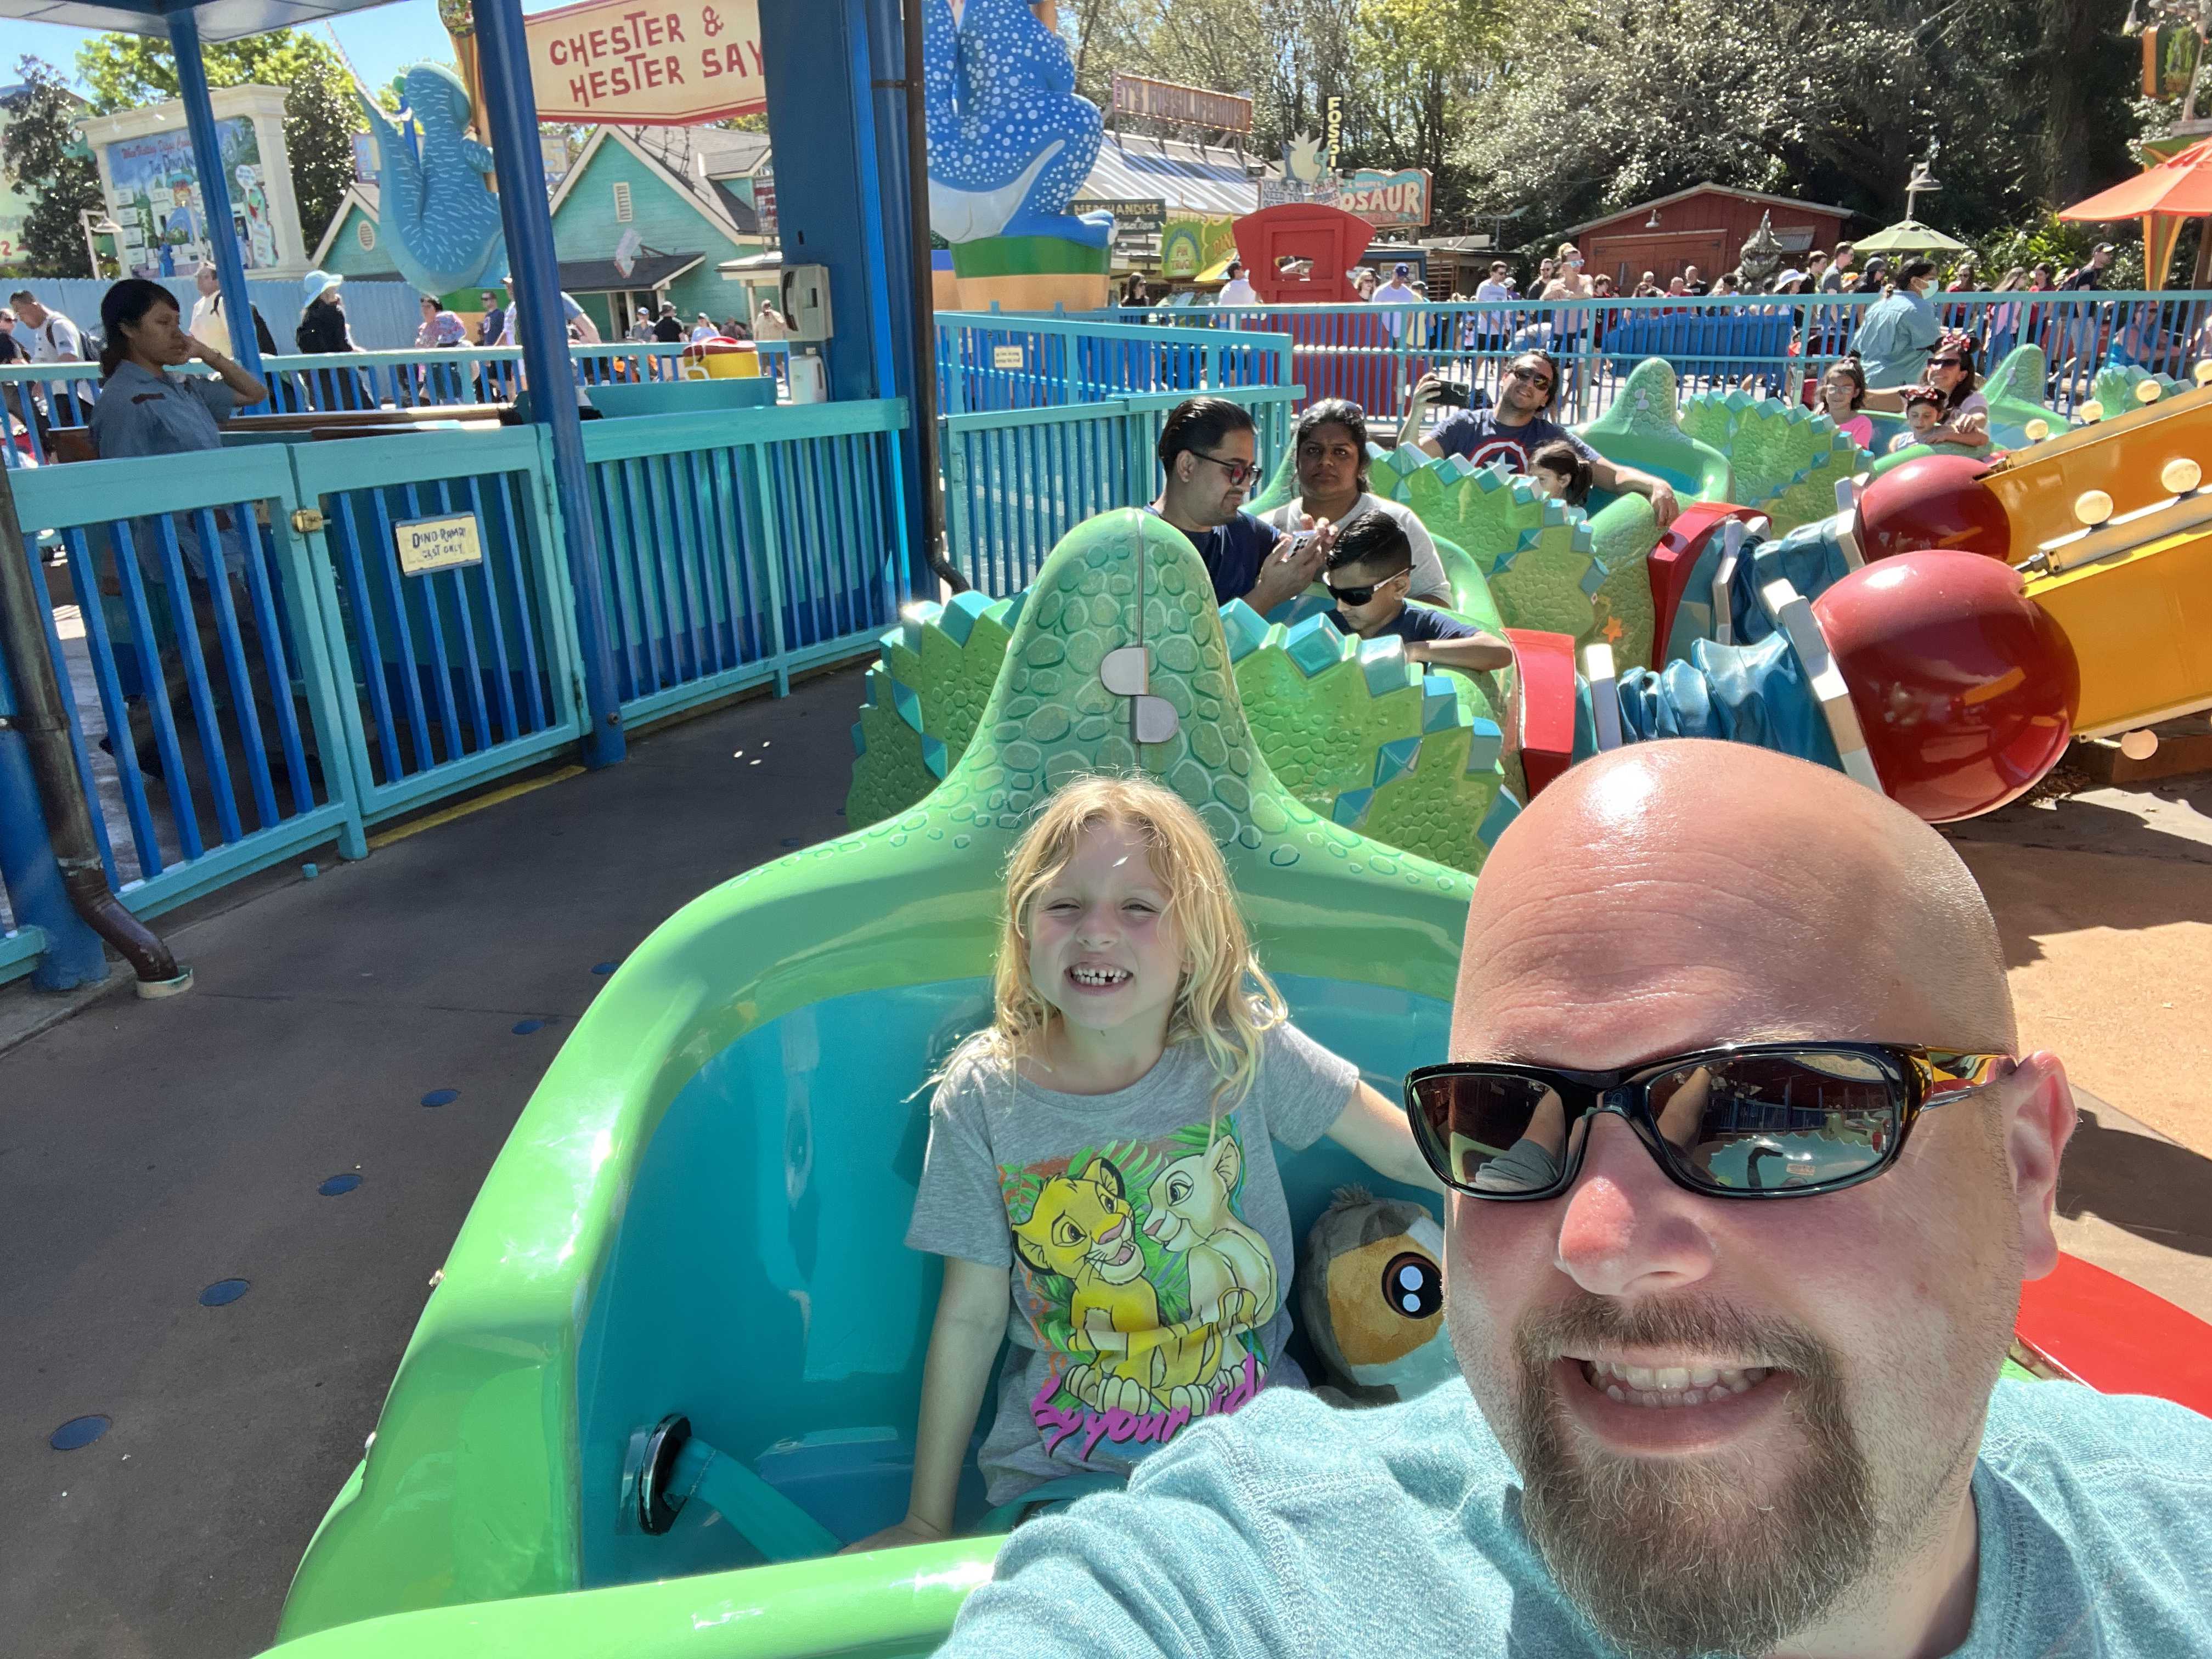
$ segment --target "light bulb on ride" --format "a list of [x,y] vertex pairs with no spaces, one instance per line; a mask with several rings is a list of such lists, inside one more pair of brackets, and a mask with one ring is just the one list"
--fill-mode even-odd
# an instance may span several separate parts
[[2109,493],[2100,489],[2089,489],[2082,492],[2074,501],[2073,511],[2076,521],[2086,527],[2093,527],[2103,524],[2112,517],[2114,510],[2114,503]]
[[2049,422],[2041,419],[2034,419],[2027,422],[2023,428],[2024,434],[2031,443],[2041,442],[2050,435],[2051,429]]
[[2121,752],[2129,760],[2139,763],[2148,760],[2156,753],[2160,741],[2156,732],[2147,728],[2138,728],[2124,733],[2120,743]]
[[2194,366],[2191,375],[2199,387],[2212,383],[2212,358],[2200,359]]
[[2084,424],[2094,423],[2102,419],[2105,412],[2102,403],[2092,398],[2079,405],[2075,412],[2078,418]]
[[2147,405],[2156,402],[2162,396],[2163,389],[2155,380],[2147,380],[2139,383],[2135,389],[2134,395],[2138,403]]
[[2185,457],[2176,457],[2169,459],[2163,465],[2160,476],[2161,486],[2171,494],[2177,495],[2188,494],[2197,489],[2202,480],[2202,468],[2195,459]]

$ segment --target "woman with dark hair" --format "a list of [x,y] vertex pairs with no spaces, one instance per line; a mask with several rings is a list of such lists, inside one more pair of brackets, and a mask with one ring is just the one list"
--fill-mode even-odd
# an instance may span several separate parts
[[[1974,344],[1970,336],[1958,330],[1942,333],[1926,362],[1926,384],[1933,387],[1941,400],[1939,422],[1917,436],[1918,441],[1982,454],[1990,448],[1988,402],[1979,391]],[[1865,406],[1888,413],[1904,413],[1905,390],[1868,390]]]
[[1929,350],[1945,331],[1928,295],[1936,287],[1936,266],[1923,257],[1905,263],[1896,283],[1862,315],[1853,343],[1854,353],[1863,362],[1869,388],[1895,389],[1919,380]]
[[1291,501],[1262,516],[1265,523],[1279,531],[1298,533],[1327,523],[1340,530],[1372,511],[1395,521],[1405,532],[1413,556],[1409,597],[1445,605],[1454,602],[1449,585],[1431,534],[1408,508],[1369,492],[1368,436],[1364,411],[1358,404],[1342,399],[1326,399],[1310,405],[1300,416],[1293,433],[1293,449],[1299,492]]
[[[150,280],[131,278],[115,283],[103,297],[100,312],[106,341],[100,361],[103,383],[88,422],[96,453],[104,460],[214,451],[221,447],[220,426],[241,405],[264,401],[268,388],[230,358],[183,331],[178,302],[167,289]],[[245,637],[246,619],[257,614],[244,580],[247,554],[234,517],[240,509],[219,507],[208,516],[179,513],[168,520],[182,562],[202,659],[212,675],[227,653],[211,592],[216,580],[226,580],[264,742],[275,745],[280,731],[264,650],[253,647]],[[129,537],[142,580],[163,587],[168,585],[161,520],[149,517],[128,521]],[[151,714],[143,695],[126,704],[126,720],[143,770],[159,776],[161,769]],[[161,649],[161,674],[171,709],[191,708],[191,688],[182,654],[173,642]],[[174,376],[169,371],[196,358],[217,377]],[[216,545],[209,547],[201,527],[211,518]],[[300,736],[312,752],[313,729],[302,722]],[[270,763],[281,774],[285,763],[273,753]]]
[[[150,280],[130,277],[112,286],[100,307],[106,343],[100,356],[102,389],[89,420],[91,434],[100,459],[131,458],[219,448],[220,426],[240,406],[265,400],[268,388],[231,359],[181,329],[179,303],[167,289]],[[206,363],[218,379],[173,377],[167,371],[195,358]]]

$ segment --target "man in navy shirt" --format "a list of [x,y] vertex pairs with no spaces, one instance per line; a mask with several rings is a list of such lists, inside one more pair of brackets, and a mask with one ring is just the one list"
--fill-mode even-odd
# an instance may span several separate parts
[[1263,615],[1301,593],[1319,574],[1334,537],[1330,528],[1282,533],[1240,509],[1260,476],[1253,420],[1244,408],[1220,398],[1198,397],[1184,400],[1169,414],[1156,450],[1165,477],[1160,495],[1148,508],[1189,538],[1211,574],[1218,605],[1238,598]]
[[1611,492],[1639,494],[1650,500],[1658,527],[1664,529],[1679,513],[1679,503],[1670,486],[1662,479],[1610,463],[1571,431],[1547,417],[1559,380],[1558,364],[1544,351],[1532,349],[1515,356],[1509,365],[1494,409],[1462,410],[1425,437],[1420,430],[1427,409],[1446,382],[1432,371],[1417,384],[1399,435],[1400,444],[1417,444],[1428,456],[1460,455],[1479,467],[1501,462],[1510,471],[1526,473],[1530,457],[1547,441],[1568,441],[1591,461],[1595,486]]
[[1392,635],[1403,641],[1407,659],[1474,673],[1504,668],[1512,663],[1511,649],[1503,640],[1438,610],[1406,599],[1413,564],[1411,544],[1403,528],[1387,514],[1370,512],[1346,526],[1329,554],[1324,580],[1338,604],[1328,618],[1342,632],[1364,640]]

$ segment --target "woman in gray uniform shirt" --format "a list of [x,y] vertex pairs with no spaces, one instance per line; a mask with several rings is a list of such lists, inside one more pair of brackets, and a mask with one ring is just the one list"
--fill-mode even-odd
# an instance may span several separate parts
[[[265,400],[268,388],[234,361],[184,331],[176,299],[157,283],[132,277],[115,283],[102,299],[101,388],[88,423],[100,459],[140,458],[218,449],[221,425],[239,407]],[[261,727],[274,769],[283,769],[264,653],[243,637],[254,611],[243,576],[247,556],[231,508],[216,511],[216,533]],[[217,682],[223,655],[218,622],[207,589],[210,580],[208,554],[191,514],[170,520],[185,566],[203,659]],[[137,567],[146,581],[165,583],[156,520],[139,518],[128,524]],[[159,775],[159,757],[143,696],[129,702],[129,722],[143,769]],[[191,703],[182,654],[172,645],[162,652],[163,675],[171,709],[180,720]],[[207,364],[217,379],[173,375],[167,371],[195,358]],[[312,730],[302,726],[302,739],[313,748]]]

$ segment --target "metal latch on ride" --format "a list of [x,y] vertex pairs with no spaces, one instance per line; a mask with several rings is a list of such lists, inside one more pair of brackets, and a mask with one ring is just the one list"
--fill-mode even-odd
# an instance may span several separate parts
[[319,507],[309,507],[296,509],[290,514],[290,522],[295,533],[304,534],[322,531],[326,528],[328,520]]
[[1100,678],[1110,694],[1133,699],[1132,739],[1138,744],[1161,743],[1173,739],[1178,729],[1178,717],[1173,706],[1164,699],[1148,695],[1149,674],[1149,647],[1139,644],[1119,647],[1108,653],[1101,662]]

